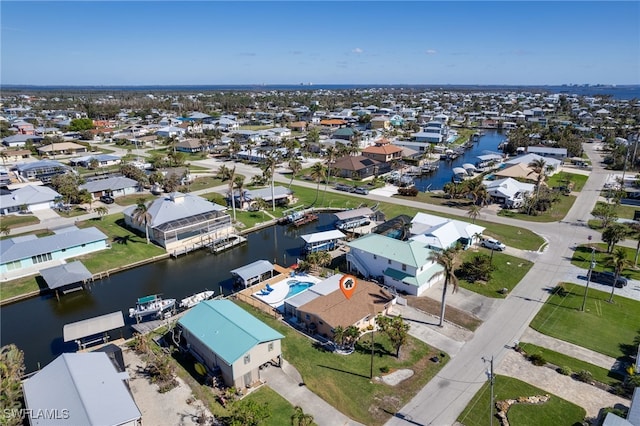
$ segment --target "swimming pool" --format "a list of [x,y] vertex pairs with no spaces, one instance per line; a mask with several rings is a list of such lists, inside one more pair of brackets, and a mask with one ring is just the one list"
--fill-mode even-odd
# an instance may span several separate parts
[[285,298],[288,298],[293,296],[305,290],[314,285],[314,283],[310,282],[302,282],[294,280],[291,280],[287,282],[289,286],[289,291]]

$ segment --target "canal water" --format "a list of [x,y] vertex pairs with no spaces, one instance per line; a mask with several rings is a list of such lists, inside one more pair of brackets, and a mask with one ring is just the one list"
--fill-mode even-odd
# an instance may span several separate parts
[[335,216],[326,213],[319,215],[318,221],[297,229],[276,225],[246,235],[248,243],[219,254],[212,254],[205,249],[174,259],[167,259],[112,275],[108,278],[94,282],[88,291],[79,291],[62,296],[59,302],[54,296],[41,296],[2,307],[0,314],[0,345],[13,343],[24,351],[26,370],[30,372],[46,365],[62,352],[74,352],[77,344],[63,342],[63,325],[70,323],[121,310],[125,318],[125,327],[109,333],[112,339],[131,336],[131,324],[136,322],[128,317],[128,309],[134,306],[138,297],[154,294],[161,294],[163,298],[174,298],[178,300],[206,289],[227,294],[233,292],[233,281],[229,271],[261,259],[287,266],[296,263],[304,243],[300,235],[332,229]]
[[460,156],[453,161],[443,160],[439,162],[439,168],[433,173],[414,179],[415,185],[420,191],[435,190],[441,190],[447,182],[451,182],[454,167],[462,167],[462,164],[469,163],[474,164],[478,161],[477,157],[481,155],[494,153],[495,154],[502,154],[498,147],[506,138],[505,134],[496,130],[485,130],[485,134],[479,138],[479,141],[475,143]]

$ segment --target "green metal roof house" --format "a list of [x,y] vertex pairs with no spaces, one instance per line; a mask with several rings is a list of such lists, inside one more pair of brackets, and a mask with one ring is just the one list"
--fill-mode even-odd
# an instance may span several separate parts
[[209,371],[214,371],[219,368],[225,384],[236,388],[249,387],[260,380],[259,367],[270,362],[280,364],[281,354],[281,340],[285,337],[268,326],[231,301],[225,300],[212,300],[199,303],[182,317],[178,323],[182,330],[182,337],[189,350],[197,360],[206,366]]
[[374,278],[386,285],[415,296],[419,296],[426,290],[443,278],[443,267],[438,264],[428,260],[432,251],[421,242],[412,240],[402,241],[389,237],[373,233],[364,236],[348,243],[350,250],[347,254],[347,266],[350,271],[359,273],[366,278]]

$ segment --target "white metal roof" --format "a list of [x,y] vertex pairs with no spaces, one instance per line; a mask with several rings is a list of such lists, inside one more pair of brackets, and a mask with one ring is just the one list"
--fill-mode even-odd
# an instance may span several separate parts
[[121,311],[111,313],[87,319],[64,325],[63,332],[64,341],[67,342],[98,334],[125,326],[124,325],[124,319]]
[[339,230],[331,230],[327,231],[309,234],[302,235],[301,238],[307,243],[313,243],[332,240],[337,239],[345,238],[347,236]]

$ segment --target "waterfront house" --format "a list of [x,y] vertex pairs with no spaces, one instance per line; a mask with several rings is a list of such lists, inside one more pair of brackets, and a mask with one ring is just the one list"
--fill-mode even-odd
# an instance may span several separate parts
[[42,269],[61,264],[67,259],[110,248],[107,242],[108,237],[100,231],[94,227],[80,229],[74,226],[55,230],[53,235],[38,238],[34,235],[21,236],[0,240],[0,274],[3,280],[12,279],[37,273]]
[[506,178],[490,181],[485,179],[483,182],[492,201],[502,204],[506,208],[517,208],[521,207],[528,196],[533,193],[536,185],[529,183],[521,182],[512,178],[508,177]]
[[[230,236],[233,232],[233,228],[230,217],[226,212],[226,208],[211,202],[197,195],[175,192],[155,199],[146,209],[150,219],[147,224],[150,239],[170,252],[191,250],[205,246]],[[126,225],[145,234],[145,223],[135,219],[137,206],[131,206],[123,211]]]
[[186,313],[177,323],[181,331],[181,338],[191,354],[211,372],[219,370],[225,385],[239,389],[248,388],[260,382],[260,367],[268,363],[281,364],[281,340],[285,337],[229,300],[208,300],[200,303]]
[[558,148],[543,146],[527,146],[527,152],[529,153],[536,154],[540,156],[545,157],[545,162],[547,157],[551,157],[559,160],[563,160],[567,158],[568,154],[567,148]]
[[449,219],[442,217],[425,213],[419,212],[414,217],[411,222],[411,240],[422,242],[428,248],[434,250],[445,250],[460,245],[464,250],[479,241],[480,237],[486,228],[465,221]]
[[134,400],[128,385],[128,373],[118,371],[106,352],[90,352],[86,353],[64,353],[32,376],[23,382],[24,401],[30,425],[64,425],[111,426],[139,426],[142,421],[141,413]]
[[91,180],[79,186],[79,190],[87,190],[91,195],[93,200],[99,199],[102,195],[107,195],[115,198],[126,195],[134,194],[138,192],[139,186],[138,182],[132,179],[122,176],[115,176],[102,179]]
[[504,162],[508,165],[521,164],[527,166],[535,160],[544,160],[546,169],[545,172],[546,175],[551,175],[558,171],[562,165],[562,161],[558,159],[551,157],[544,157],[540,155],[533,153],[529,153],[524,155],[514,157]]
[[83,167],[88,168],[92,167],[95,159],[95,164],[97,168],[107,167],[120,164],[121,162],[121,157],[116,155],[110,154],[95,154],[72,159],[69,162],[70,165],[75,166],[75,165]]
[[180,152],[193,153],[204,151],[206,145],[203,146],[201,143],[201,139],[186,139],[177,143],[175,149]]
[[337,170],[337,176],[347,178],[362,179],[389,172],[391,168],[389,163],[382,163],[373,159],[361,155],[356,156],[345,156],[337,159],[333,165],[333,168]]
[[346,254],[347,269],[352,272],[357,273],[367,278],[373,278],[385,285],[394,288],[398,291],[412,295],[419,296],[443,278],[443,267],[429,259],[432,252],[423,242],[413,240],[403,241],[382,235],[371,233],[347,243],[351,250]]
[[[339,286],[339,281],[345,275],[337,274],[326,280],[311,287],[305,292],[294,298],[291,302],[285,300],[286,309],[293,314],[296,322],[301,325],[310,333],[333,339],[335,327],[340,327],[344,329],[353,326],[362,331],[376,326],[375,319],[378,315],[388,315],[395,301],[395,297],[387,291],[378,285],[369,281],[358,279],[356,286],[350,298],[346,298]],[[303,300],[305,303],[295,307]]]
[[58,175],[72,172],[71,168],[59,162],[51,160],[42,160],[33,162],[17,164],[16,169],[17,173],[23,178],[30,180],[39,180],[45,184],[50,183],[52,177]]
[[373,159],[382,163],[390,163],[395,160],[397,161],[401,160],[402,156],[403,149],[390,143],[388,140],[384,139],[377,142],[374,146],[370,146],[362,150],[362,155],[369,158]]
[[9,194],[5,195],[0,195],[0,215],[3,215],[22,211],[29,212],[39,211],[49,209],[54,206],[54,201],[61,195],[54,190],[45,186],[27,185],[13,191]]
[[236,191],[234,192],[235,198],[235,207],[242,209],[257,209],[256,203],[258,199],[262,199],[271,205],[274,199],[277,206],[285,206],[289,204],[293,201],[293,191],[286,187],[282,186],[274,186],[272,196],[271,188],[269,187],[247,190],[243,192],[242,196]]
[[230,272],[234,278],[236,285],[246,288],[263,281],[274,277],[275,268],[273,264],[266,260],[257,260],[247,265],[231,270]]

